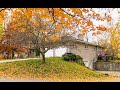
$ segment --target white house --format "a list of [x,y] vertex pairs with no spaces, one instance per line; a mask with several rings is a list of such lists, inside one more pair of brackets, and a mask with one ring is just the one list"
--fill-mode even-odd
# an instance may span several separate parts
[[84,62],[86,66],[92,69],[93,67],[92,68],[93,64],[93,61],[94,63],[97,59],[97,56],[99,52],[103,51],[104,48],[101,46],[100,46],[90,43],[83,41],[78,40],[74,43],[72,43],[72,45],[65,47],[60,47],[56,49],[52,49],[48,51],[45,55],[47,56],[45,57],[55,57],[60,56],[61,57],[64,53],[69,52],[79,55],[82,57]]

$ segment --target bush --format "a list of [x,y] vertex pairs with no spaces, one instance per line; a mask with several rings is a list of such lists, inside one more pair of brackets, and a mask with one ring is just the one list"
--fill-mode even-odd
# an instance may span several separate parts
[[83,61],[83,58],[78,55],[76,55],[72,53],[66,53],[62,55],[63,59],[66,61],[73,61],[78,63],[84,66],[85,65]]
[[40,56],[40,50],[38,49],[35,50],[35,55],[38,56]]
[[78,55],[76,55],[76,59],[79,60],[83,60],[83,58]]
[[75,61],[76,59],[76,55],[72,53],[66,53],[62,55],[63,59],[66,61]]

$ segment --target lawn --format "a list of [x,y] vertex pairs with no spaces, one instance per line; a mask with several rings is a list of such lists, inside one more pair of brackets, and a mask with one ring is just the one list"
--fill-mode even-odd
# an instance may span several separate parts
[[74,62],[69,62],[65,61],[61,58],[59,57],[55,57],[57,58],[46,58],[46,62],[45,64],[41,64],[41,61],[39,59],[33,60],[24,61],[20,61],[5,63],[1,63],[0,66],[0,77],[3,78],[11,78],[28,79],[45,80],[50,81],[100,81],[98,80],[103,79],[103,80],[109,76],[102,74],[101,74],[85,67],[78,64]]

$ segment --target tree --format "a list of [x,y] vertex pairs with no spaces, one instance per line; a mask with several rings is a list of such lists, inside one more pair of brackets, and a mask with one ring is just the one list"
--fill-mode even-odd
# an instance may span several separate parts
[[[110,15],[110,12],[114,9],[108,9],[102,8],[102,9],[100,8],[97,10],[93,8],[3,8],[0,10],[1,16],[7,15],[7,13],[2,14],[2,12],[6,10],[6,11],[10,11],[12,15],[13,15],[17,18],[19,18],[15,16],[19,16],[19,11],[23,11],[22,12],[27,18],[31,19],[34,14],[34,12],[39,12],[40,14],[41,19],[49,19],[49,22],[53,22],[51,23],[57,22],[67,28],[74,29],[80,27],[80,31],[82,31],[83,36],[86,32],[93,31],[97,28],[99,27],[99,30],[105,30],[105,28],[100,26],[94,26],[93,21],[92,23],[92,19],[100,21],[106,21],[104,20],[110,21],[112,19]],[[100,11],[104,10],[105,13],[101,13],[97,11]]]
[[120,23],[118,22],[114,27],[110,28],[110,38],[109,38],[111,43],[111,47],[113,51],[113,55],[116,56],[120,57],[119,56],[120,52]]
[[110,54],[115,57],[117,57],[115,56],[119,57],[120,49],[120,23],[118,22],[114,25],[110,24],[112,25],[106,29],[108,30],[101,32],[100,33],[98,37],[98,35],[96,36],[97,40],[97,44],[103,46],[104,46],[106,52]]
[[[61,34],[62,35],[67,35],[67,34],[71,35],[73,34],[82,32],[83,37],[87,32],[94,31],[97,29],[100,31],[102,30],[103,31],[107,29],[102,26],[94,26],[94,25],[91,19],[100,20],[102,21],[107,20],[111,20],[111,18],[108,11],[107,10],[105,14],[104,12],[104,17],[94,9],[90,8],[11,8],[9,9],[2,9],[0,13],[1,13],[5,10],[10,11],[11,15],[10,14],[10,19],[9,24],[10,24],[12,29],[18,31],[18,32],[27,33],[29,38],[25,41],[29,40],[28,41],[30,40],[30,43],[34,44],[35,47],[40,50],[41,53],[43,57],[42,61],[43,63],[45,62],[44,55],[47,50],[49,50],[49,47],[54,47],[58,44],[52,44],[55,43],[59,43]],[[75,29],[77,28],[80,27],[80,29],[79,30]],[[5,13],[5,15],[9,15],[6,13]],[[39,47],[40,43],[42,45]],[[23,37],[24,39],[24,36]]]
[[[46,20],[42,20],[39,16],[41,14],[37,13],[34,16],[33,20],[30,20],[26,18],[24,18],[24,16],[19,17],[21,20],[16,19],[12,21],[11,19],[10,25],[11,24],[15,24],[17,20],[18,21],[22,22],[23,19],[24,22],[25,23],[18,26],[17,25],[13,27],[12,25],[12,28],[16,28],[16,31],[19,32],[25,33],[27,35],[27,39],[25,40],[23,40],[22,42],[23,44],[26,40],[26,42],[31,44],[31,47],[33,47],[37,50],[36,51],[40,52],[40,53],[42,56],[42,63],[45,63],[45,54],[49,49],[54,48],[59,46],[61,40],[62,30],[60,31],[59,29],[55,29],[55,27],[56,23],[51,23]],[[24,35],[23,37],[18,38],[17,40],[19,41],[19,39],[25,39]],[[21,41],[19,42],[17,43],[20,43]]]
[[[28,37],[26,33],[19,32],[14,30],[15,29],[10,27],[12,26],[8,24],[6,30],[5,28],[4,34],[1,39],[0,52],[3,53],[7,53],[7,58],[6,56],[7,60],[9,58],[13,58],[14,57],[14,53],[17,52],[17,53],[25,51],[29,48],[27,41],[28,38],[26,37]],[[23,37],[25,38],[20,38]]]
[[3,26],[0,26],[0,39],[1,41],[1,37],[3,36]]

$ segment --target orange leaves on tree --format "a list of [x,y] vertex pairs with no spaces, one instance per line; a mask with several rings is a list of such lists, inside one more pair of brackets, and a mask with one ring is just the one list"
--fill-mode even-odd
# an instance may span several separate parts
[[82,30],[82,35],[84,36],[87,31],[88,30],[83,29],[85,30]]
[[89,10],[84,8],[81,10],[86,13],[90,11]]
[[93,22],[89,20],[88,22],[87,20],[87,24],[88,26],[93,25]]
[[93,16],[90,14],[88,14],[88,16]]
[[59,8],[54,8],[54,15],[57,16],[61,13]]
[[0,14],[0,15],[3,19],[5,15],[5,11],[1,11]]
[[57,24],[56,26],[55,24],[55,29],[57,30],[61,30],[62,28],[61,24]]
[[26,14],[27,18],[31,18],[32,16],[32,12],[28,11],[30,12],[26,12]]
[[76,12],[76,8],[71,8],[72,12]]
[[97,17],[101,15],[97,14],[95,14],[96,17],[97,15]]
[[58,33],[62,30],[58,28],[54,31],[56,31],[56,33]]
[[80,10],[76,13],[80,16],[83,16],[82,11]]
[[42,14],[40,14],[40,18],[42,19],[46,19],[47,17],[46,13],[42,13],[41,11]]
[[41,29],[40,28],[39,32],[42,33],[45,31]]
[[[64,29],[61,29],[63,28],[61,24],[57,24],[55,27],[55,32],[58,33],[62,33],[60,32]],[[64,30],[64,31],[65,31],[66,30]]]
[[51,38],[52,41],[61,40],[61,38],[57,35],[52,35]]
[[36,26],[39,26],[41,24],[37,21],[34,22]]
[[[74,14],[79,14],[80,15],[82,14],[81,11],[78,11],[78,9],[77,8],[71,8],[73,14],[74,13]],[[78,12],[79,12],[79,13]]]
[[18,31],[22,32],[25,32],[25,29],[23,28]]
[[97,28],[97,29],[102,31],[106,31],[106,28],[104,26],[100,26],[98,27]]
[[95,36],[101,34],[101,32],[99,31],[95,31],[97,32],[93,32],[92,35]]
[[0,13],[0,25],[2,25],[4,21],[5,12],[3,11],[1,12]]
[[95,36],[97,34],[94,32],[93,31],[92,36]]
[[49,39],[45,38],[45,42],[48,42],[48,40]]
[[98,34],[96,35],[101,34],[100,31],[95,32]]

